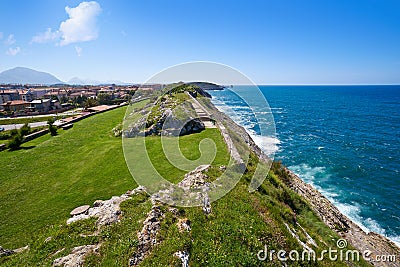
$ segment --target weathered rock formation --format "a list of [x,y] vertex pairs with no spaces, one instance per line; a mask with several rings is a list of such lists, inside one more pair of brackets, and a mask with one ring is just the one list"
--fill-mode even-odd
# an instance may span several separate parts
[[138,265],[142,262],[145,257],[157,243],[157,234],[160,229],[160,222],[164,215],[160,208],[157,204],[154,204],[151,210],[147,215],[146,219],[143,223],[143,228],[138,234],[139,244],[136,251],[133,256],[129,261],[129,266],[134,266]]
[[100,248],[100,244],[95,244],[97,245],[89,245],[79,246],[72,249],[71,254],[68,255],[60,258],[55,259],[53,262],[53,266],[75,267],[78,267],[83,266],[84,260],[85,257],[90,253],[97,253],[99,248]]
[[211,184],[208,180],[209,177],[203,172],[207,171],[211,166],[209,165],[200,165],[194,170],[189,172],[185,175],[183,180],[177,184],[177,188],[173,186],[163,189],[156,193],[150,197],[155,201],[166,203],[174,203],[176,198],[182,197],[180,204],[185,206],[202,205],[203,210],[207,215],[212,211],[209,197],[207,192],[209,192],[211,186],[216,186]]
[[[73,222],[85,219],[92,217],[96,217],[98,218],[97,222],[97,226],[100,227],[104,225],[108,225],[113,223],[119,221],[121,216],[120,204],[124,201],[128,199],[133,195],[138,193],[144,191],[143,187],[139,187],[135,189],[130,191],[129,191],[124,194],[120,196],[113,196],[111,199],[103,201],[104,200],[97,200],[93,203],[93,207],[88,209],[83,213],[77,214],[67,220],[67,224],[73,223]],[[87,206],[81,206],[86,207]]]
[[[152,135],[175,136],[180,136],[189,134],[199,132],[205,129],[205,126],[201,119],[196,117],[195,114],[191,114],[190,107],[187,107],[188,103],[185,105],[181,105],[175,110],[167,105],[160,105],[158,112],[162,114],[153,118],[151,113],[146,115],[140,119],[133,125],[129,126],[129,128],[124,130],[124,137],[148,136]],[[180,113],[179,117],[176,113]]]
[[302,180],[292,172],[285,168],[286,171],[290,179],[284,181],[290,188],[306,199],[317,214],[331,229],[335,231],[353,246],[361,253],[368,251],[372,253],[368,256],[370,259],[374,266],[382,266],[399,267],[398,262],[374,262],[375,256],[378,255],[396,255],[398,258],[400,254],[400,249],[391,241],[383,236],[372,232],[368,233],[364,232],[361,228],[343,214],[325,197],[317,190]]
[[16,253],[12,250],[8,249],[4,249],[4,248],[0,246],[0,257],[7,256],[12,255],[10,254]]
[[182,267],[188,267],[189,265],[189,253],[186,251],[179,251],[175,253],[174,252],[174,256],[179,258],[182,262]]
[[8,249],[4,249],[4,248],[0,246],[0,258],[4,256],[5,258],[5,256],[9,256],[15,253],[19,253],[29,249],[29,246],[22,247],[17,249],[12,250]]

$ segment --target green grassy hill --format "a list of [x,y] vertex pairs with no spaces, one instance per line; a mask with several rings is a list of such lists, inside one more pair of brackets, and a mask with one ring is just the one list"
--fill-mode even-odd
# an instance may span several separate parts
[[[108,199],[114,195],[120,195],[137,186],[131,176],[125,162],[120,138],[114,137],[111,130],[122,121],[127,108],[120,108],[96,115],[76,123],[73,128],[62,132],[56,137],[44,136],[23,145],[23,149],[11,152],[6,151],[0,152],[2,167],[0,178],[0,221],[0,245],[6,248],[15,248],[28,245],[30,250],[0,258],[0,266],[51,266],[55,259],[69,254],[72,248],[84,245],[100,244],[99,250],[86,256],[84,266],[127,266],[131,257],[138,251],[139,244],[138,233],[143,228],[143,222],[153,205],[149,196],[143,193],[136,194],[121,204],[122,214],[120,222],[104,227],[97,233],[96,219],[92,218],[66,225],[70,210],[78,206],[92,203],[97,199]],[[208,215],[203,212],[201,207],[179,208],[172,213],[171,207],[160,204],[159,208],[163,214],[157,236],[158,243],[150,249],[140,266],[181,266],[181,261],[173,255],[178,251],[188,251],[190,266],[283,266],[275,256],[273,260],[260,261],[256,256],[266,245],[269,250],[303,251],[302,242],[307,243],[310,238],[316,243],[311,247],[318,253],[330,247],[335,248],[338,235],[327,227],[312,210],[308,203],[284,184],[278,174],[282,173],[280,164],[273,164],[272,170],[265,174],[266,179],[257,191],[249,194],[248,187],[258,162],[257,156],[251,152],[245,173],[233,190],[219,200],[212,203],[212,212]],[[221,174],[220,166],[228,164],[230,156],[219,129],[215,128],[180,137],[181,152],[188,158],[195,159],[200,156],[199,144],[205,137],[213,139],[217,146],[217,155],[206,175],[211,181]],[[171,165],[162,153],[159,136],[150,136],[146,141],[150,158],[157,169],[172,182],[179,182],[186,173]],[[288,266],[369,266],[363,261],[355,263],[324,260],[320,261],[288,262]],[[190,220],[191,231],[180,231],[177,224],[181,219]],[[138,111],[148,102],[142,101],[129,108]],[[294,231],[298,237],[293,236]]]
[[46,226],[60,223],[69,217],[69,212],[77,206],[87,203],[91,203],[97,199],[106,199],[132,188],[137,187],[126,166],[122,150],[121,139],[112,136],[111,129],[121,122],[127,108],[121,108],[91,117],[74,124],[72,129],[65,131],[60,131],[58,136],[52,138],[49,134],[29,142],[23,144],[21,149],[17,151],[6,151],[0,152],[1,163],[0,184],[0,219],[1,223],[0,232],[0,246],[13,248],[24,246],[31,241],[33,234]]

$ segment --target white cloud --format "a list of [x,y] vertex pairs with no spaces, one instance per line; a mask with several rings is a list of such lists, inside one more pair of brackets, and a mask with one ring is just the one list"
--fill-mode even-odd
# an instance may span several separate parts
[[32,38],[31,43],[44,43],[56,40],[57,39],[60,37],[60,33],[59,31],[53,32],[51,28],[48,28],[46,31],[38,34]]
[[13,45],[16,41],[13,34],[10,34],[6,40],[3,42],[7,45]]
[[20,51],[21,50],[20,47],[13,48],[11,47],[7,50],[6,54],[9,55],[13,56],[17,55]]
[[89,2],[81,2],[78,6],[74,8],[66,7],[65,10],[69,16],[69,19],[60,23],[59,31],[61,34],[61,40],[59,44],[62,46],[74,43],[80,42],[84,42],[94,40],[98,38],[98,34],[97,17],[101,12],[102,10],[99,4],[94,1]]
[[77,46],[75,46],[75,49],[78,56],[80,57],[83,50],[81,47]]

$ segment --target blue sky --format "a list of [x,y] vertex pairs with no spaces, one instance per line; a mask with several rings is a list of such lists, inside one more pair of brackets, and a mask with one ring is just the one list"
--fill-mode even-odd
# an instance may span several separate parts
[[75,76],[86,79],[103,80],[119,80],[129,82],[142,82],[159,71],[172,65],[192,61],[211,61],[226,64],[241,71],[259,84],[360,84],[400,83],[400,1],[366,0],[289,1],[285,0],[263,1],[179,0],[175,1],[157,0],[128,1],[116,0],[90,2],[76,1],[42,1],[1,0],[0,5],[0,71],[19,66],[23,66],[52,73],[64,82]]

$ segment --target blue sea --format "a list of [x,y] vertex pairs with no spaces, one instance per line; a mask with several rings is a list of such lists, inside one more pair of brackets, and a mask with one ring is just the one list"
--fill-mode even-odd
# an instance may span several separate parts
[[[253,102],[250,108],[244,100],[243,96],[256,98],[257,88],[246,86],[238,86],[220,91],[210,91],[213,97],[213,102],[217,108],[231,116],[236,122],[245,127],[259,146],[267,153],[279,160],[306,182],[311,184],[323,194],[346,215],[367,232],[372,231],[385,235],[398,244],[400,243],[400,86],[382,86],[370,85],[368,86],[259,86],[258,88],[268,101],[269,107],[259,98],[259,102]],[[263,117],[267,118],[272,113],[277,135],[262,136],[259,125]]]

